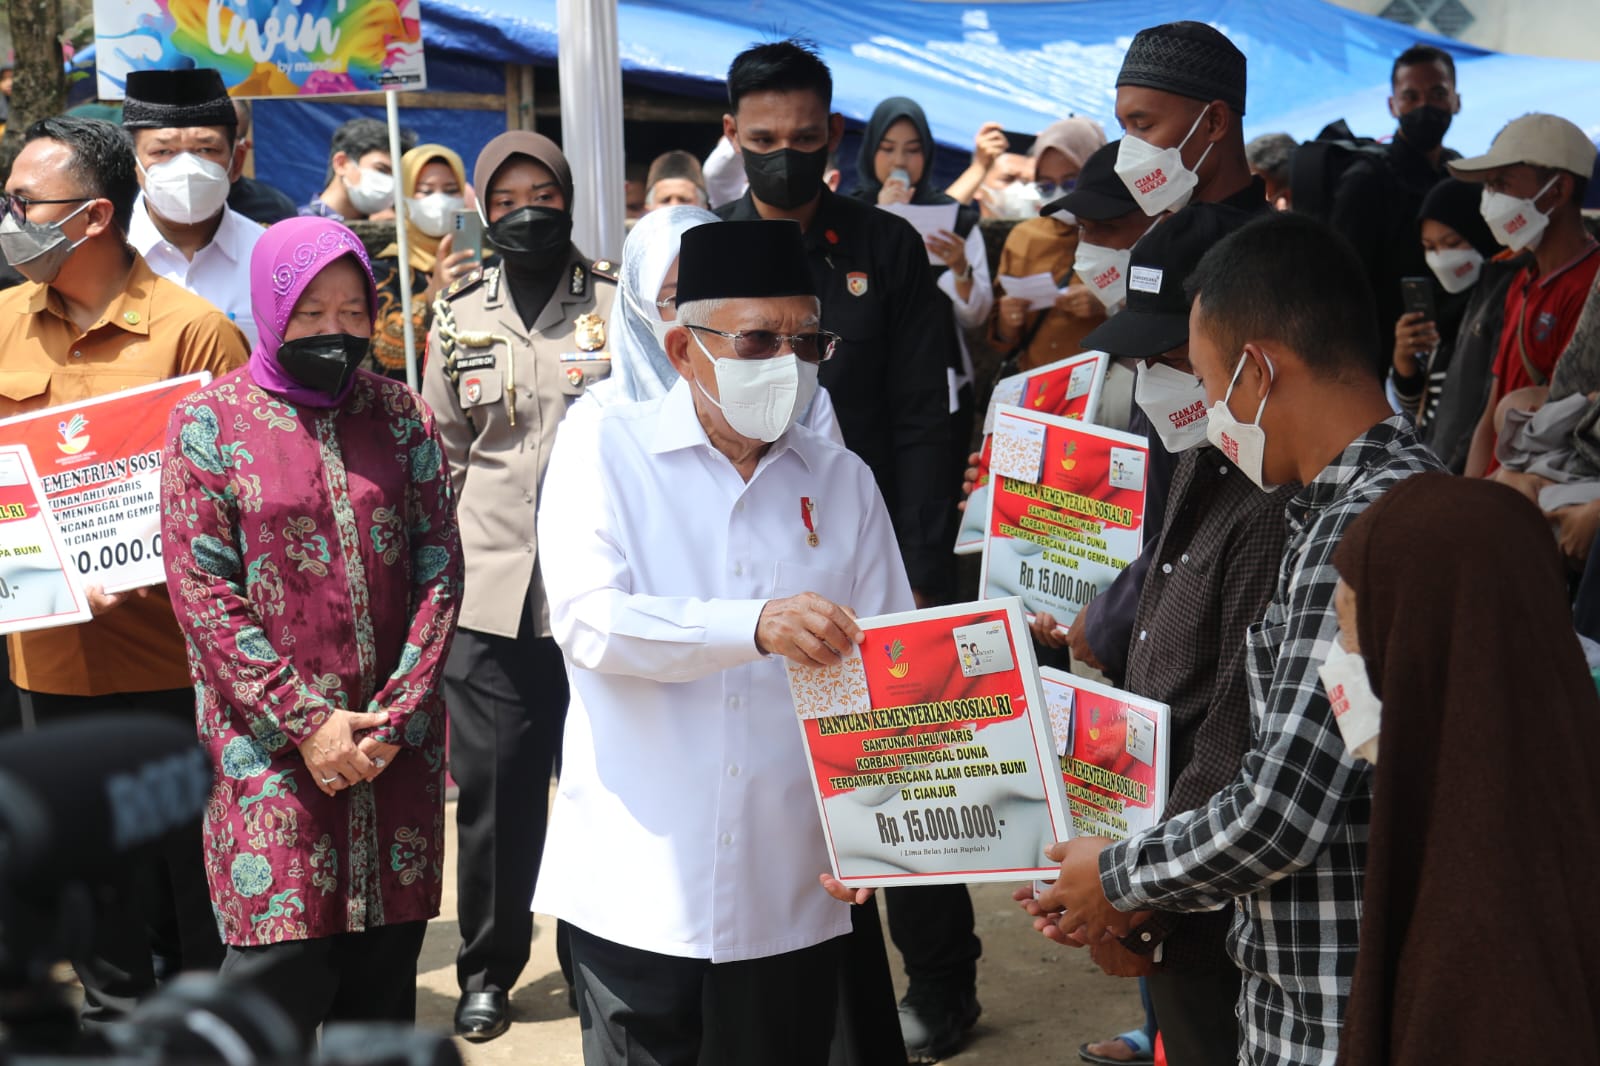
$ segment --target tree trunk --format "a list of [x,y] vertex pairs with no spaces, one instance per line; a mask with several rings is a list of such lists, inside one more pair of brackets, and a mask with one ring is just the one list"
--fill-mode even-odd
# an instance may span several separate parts
[[11,166],[21,149],[26,131],[37,120],[59,114],[65,110],[66,88],[63,53],[60,41],[63,30],[60,0],[8,0],[10,26],[15,52],[15,67],[9,117],[4,136],[0,141],[0,181],[9,177]]

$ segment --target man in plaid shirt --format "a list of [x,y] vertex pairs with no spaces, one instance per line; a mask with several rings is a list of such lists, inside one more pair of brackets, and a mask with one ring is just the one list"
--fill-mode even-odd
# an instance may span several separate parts
[[1333,1063],[1357,949],[1370,798],[1370,771],[1346,750],[1317,674],[1337,632],[1332,557],[1345,529],[1376,498],[1405,476],[1442,467],[1401,418],[1392,414],[1370,360],[1373,298],[1351,249],[1326,227],[1301,216],[1279,214],[1253,223],[1212,248],[1191,278],[1190,360],[1211,405],[1207,436],[1258,486],[1302,483],[1288,508],[1289,532],[1274,598],[1245,640],[1254,742],[1233,782],[1199,807],[1119,844],[1090,836],[1052,847],[1051,857],[1062,862],[1060,880],[1036,901],[1044,933],[1057,940],[1133,935],[1148,910],[1191,912],[1235,906],[1228,948],[1243,974],[1241,1020],[1244,1059],[1257,1064]]

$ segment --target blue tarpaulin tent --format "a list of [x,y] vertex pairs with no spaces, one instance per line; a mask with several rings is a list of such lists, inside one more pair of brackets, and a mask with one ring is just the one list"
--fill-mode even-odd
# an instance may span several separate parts
[[[1600,63],[1498,55],[1316,0],[1143,0],[1028,0],[1000,3],[957,3],[899,0],[620,0],[620,53],[627,86],[719,99],[729,59],[753,41],[794,33],[815,39],[835,76],[835,107],[849,119],[864,122],[879,99],[907,94],[925,105],[936,139],[958,153],[968,150],[973,132],[985,121],[998,120],[1008,129],[1030,132],[1067,113],[1095,117],[1115,136],[1113,81],[1130,37],[1143,26],[1187,18],[1213,23],[1241,47],[1249,59],[1248,135],[1284,129],[1302,140],[1341,115],[1359,133],[1380,137],[1394,130],[1385,106],[1391,61],[1400,51],[1423,38],[1455,54],[1464,107],[1446,143],[1466,153],[1481,152],[1504,121],[1536,108],[1561,113],[1600,135]],[[503,93],[505,63],[553,66],[557,50],[555,0],[494,4],[449,0],[422,0],[430,90]],[[382,117],[378,109],[273,101],[257,105],[258,171],[300,200],[321,188],[328,135],[340,121],[359,113]],[[441,140],[470,158],[505,121],[499,113],[406,109],[402,120],[427,140]]]

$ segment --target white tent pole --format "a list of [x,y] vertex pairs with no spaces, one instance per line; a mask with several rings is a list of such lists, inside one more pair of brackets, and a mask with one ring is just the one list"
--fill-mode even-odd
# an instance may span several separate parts
[[575,192],[573,240],[587,256],[616,259],[620,254],[624,233],[624,162],[622,128],[622,84],[618,41],[616,0],[558,0],[558,61],[564,153],[572,164]]
[[405,213],[408,207],[402,188],[401,163],[401,140],[396,89],[385,92],[389,143],[393,172],[395,176],[395,223],[398,252],[404,346],[407,384],[414,390],[419,388],[415,331],[412,316],[412,274],[409,259],[409,244]]

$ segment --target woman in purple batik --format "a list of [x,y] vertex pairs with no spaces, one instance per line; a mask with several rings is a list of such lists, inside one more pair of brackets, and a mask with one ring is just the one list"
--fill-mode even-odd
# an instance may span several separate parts
[[170,422],[163,482],[163,534],[168,584],[185,637],[196,690],[198,733],[217,776],[205,817],[205,860],[214,908],[227,951],[223,974],[256,983],[280,1003],[307,1037],[325,1020],[413,1020],[417,961],[427,920],[440,910],[444,839],[444,718],[438,683],[455,628],[461,584],[461,558],[450,478],[431,413],[407,386],[358,369],[372,331],[377,298],[366,253],[355,235],[333,220],[304,217],[271,226],[252,254],[252,305],[261,336],[247,365],[181,401]]

